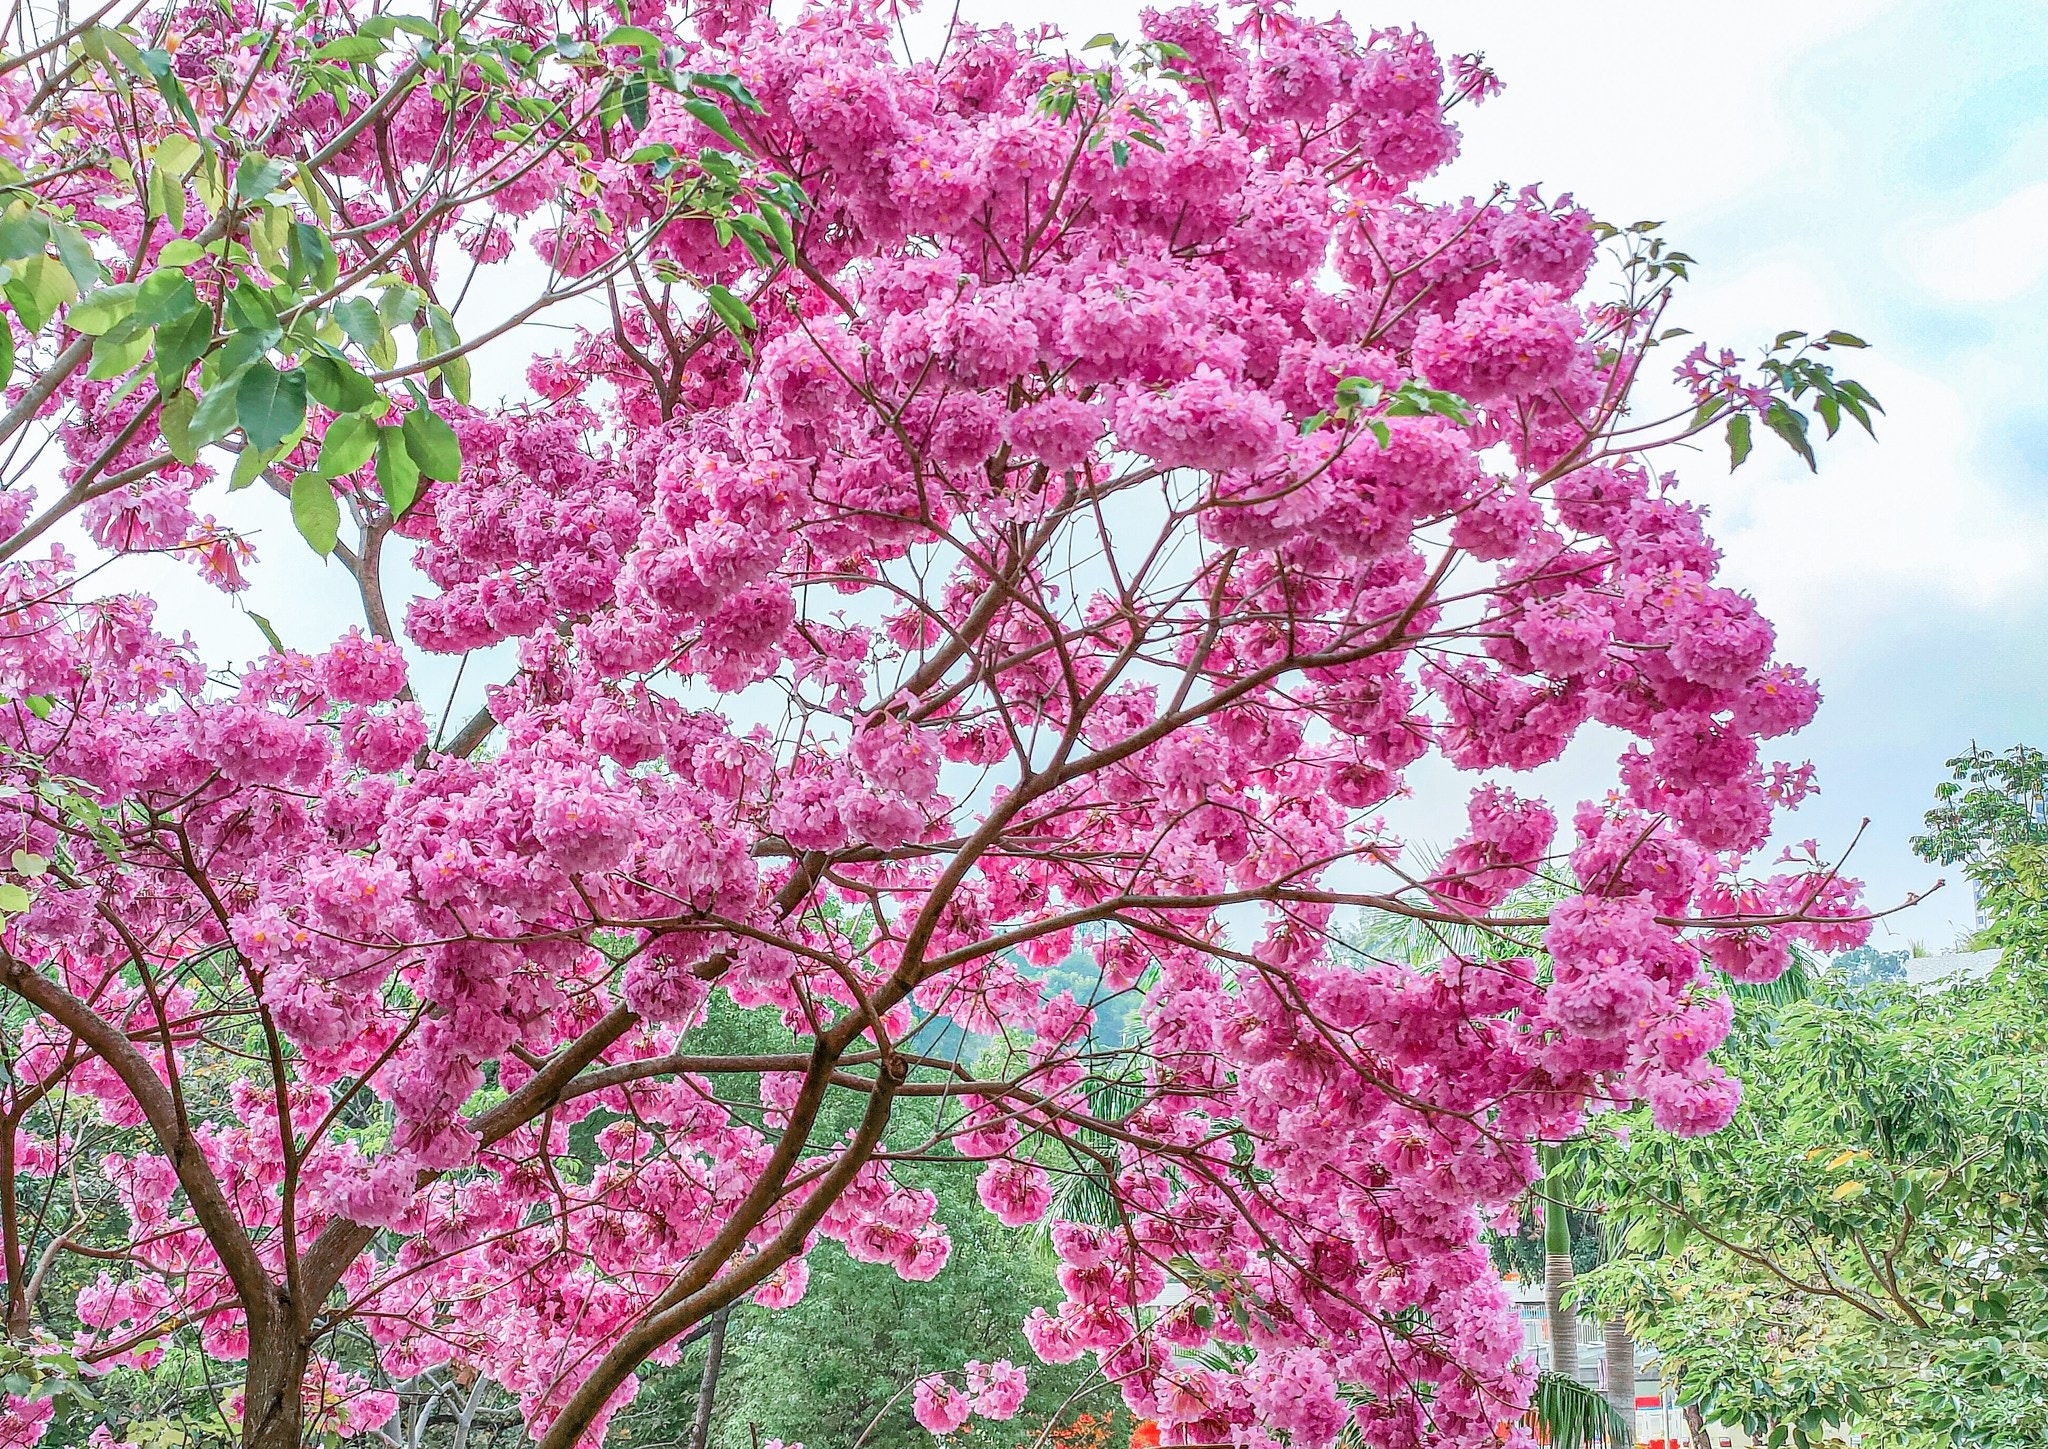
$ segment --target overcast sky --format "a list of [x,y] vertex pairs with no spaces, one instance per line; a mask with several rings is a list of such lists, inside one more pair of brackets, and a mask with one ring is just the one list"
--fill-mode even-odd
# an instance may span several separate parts
[[[1465,152],[1435,194],[1485,193],[1496,180],[1568,191],[1612,222],[1654,218],[1701,264],[1677,322],[1742,350],[1787,328],[1852,330],[1875,346],[1846,360],[1887,406],[1877,445],[1853,437],[1824,448],[1818,478],[1768,441],[1732,479],[1718,446],[1682,465],[1690,492],[1712,504],[1731,582],[1754,592],[1780,627],[1782,655],[1810,666],[1828,695],[1818,723],[1784,750],[1818,764],[1823,794],[1792,817],[1786,839],[1812,837],[1837,852],[1871,819],[1850,866],[1888,906],[1938,877],[1906,847],[1948,755],[1969,744],[2047,743],[2048,519],[2039,482],[2048,465],[2048,326],[2048,6],[2029,0],[1818,3],[1749,0],[1706,7],[1577,0],[1435,0],[1423,12],[1377,3],[1346,8],[1355,27],[1421,22],[1445,52],[1482,50],[1508,83],[1505,94],[1464,117]],[[294,645],[318,648],[352,603],[345,578],[299,551],[280,503],[248,500],[271,511],[249,607],[274,615]],[[1127,0],[962,0],[967,19],[1059,24],[1079,41],[1101,30],[1133,34],[1139,6]],[[1960,881],[1880,931],[1880,944],[1947,946],[1972,913]],[[258,635],[180,568],[157,581],[172,622],[188,615],[202,639],[232,628],[258,653]],[[1563,808],[1610,781],[1616,740],[1588,736],[1540,783]],[[1461,821],[1466,782],[1424,769],[1403,827],[1444,843]],[[465,695],[492,673],[474,665]]]

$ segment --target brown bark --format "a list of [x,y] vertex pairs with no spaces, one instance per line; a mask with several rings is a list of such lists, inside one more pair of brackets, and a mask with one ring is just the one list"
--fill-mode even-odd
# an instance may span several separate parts
[[261,1334],[252,1322],[244,1389],[245,1404],[242,1437],[243,1449],[300,1449],[304,1428],[303,1382],[307,1368],[307,1353],[302,1336],[286,1323],[274,1322]]
[[1684,1414],[1692,1444],[1693,1449],[1712,1449],[1711,1442],[1702,1413],[1696,1405],[1685,1405]]
[[1607,1320],[1604,1326],[1604,1352],[1607,1384],[1605,1396],[1610,1406],[1627,1426],[1627,1435],[1623,1443],[1632,1445],[1635,1438],[1635,1345],[1624,1320],[1618,1316]]
[[1551,1347],[1551,1368],[1567,1378],[1577,1378],[1579,1362],[1578,1322],[1576,1310],[1565,1306],[1563,1299],[1576,1274],[1570,1254],[1547,1253],[1545,1263],[1545,1300]]
[[719,1376],[721,1371],[727,1325],[731,1309],[729,1305],[713,1315],[709,1326],[706,1361],[701,1375],[690,1449],[706,1449]]

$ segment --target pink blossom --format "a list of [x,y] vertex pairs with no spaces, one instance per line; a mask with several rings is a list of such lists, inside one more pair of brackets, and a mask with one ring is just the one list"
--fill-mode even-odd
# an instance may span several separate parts
[[917,1379],[913,1398],[914,1414],[919,1424],[929,1432],[939,1436],[949,1434],[964,1425],[969,1417],[972,1406],[969,1396],[953,1386],[943,1376],[934,1374]]
[[1005,1359],[986,1365],[970,1361],[965,1367],[970,1389],[974,1392],[973,1412],[982,1417],[1001,1421],[1011,1419],[1021,1406],[1027,1391],[1027,1373]]

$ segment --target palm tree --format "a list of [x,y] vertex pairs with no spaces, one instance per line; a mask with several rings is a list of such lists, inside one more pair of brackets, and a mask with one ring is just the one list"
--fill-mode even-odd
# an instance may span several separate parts
[[1570,1226],[1562,1193],[1561,1150],[1548,1145],[1539,1151],[1546,1172],[1542,1189],[1545,1242],[1544,1296],[1551,1353],[1551,1372],[1576,1382],[1578,1373],[1578,1320],[1575,1308],[1564,1301],[1575,1277]]
[[1624,1317],[1616,1315],[1606,1321],[1604,1327],[1604,1347],[1606,1382],[1605,1399],[1616,1419],[1621,1433],[1616,1442],[1622,1445],[1633,1445],[1635,1438],[1635,1346]]

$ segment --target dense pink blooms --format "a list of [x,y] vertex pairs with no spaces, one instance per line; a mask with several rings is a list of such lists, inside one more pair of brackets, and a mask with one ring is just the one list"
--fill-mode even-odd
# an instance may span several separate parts
[[361,630],[352,629],[337,642],[320,662],[321,677],[327,693],[336,700],[353,704],[376,704],[396,697],[406,685],[407,668],[403,652],[394,641],[366,636]]
[[1545,283],[1489,278],[1448,317],[1430,316],[1417,330],[1414,353],[1429,383],[1480,401],[1526,396],[1561,381],[1576,355],[1580,328],[1578,315]]
[[[1425,36],[1263,7],[1147,11],[1140,50],[1073,55],[1048,31],[957,28],[943,55],[906,64],[874,6],[634,3],[628,16],[515,0],[426,35],[355,5],[165,9],[159,35],[184,91],[129,82],[116,107],[82,60],[34,103],[30,73],[0,82],[0,151],[27,173],[9,268],[62,297],[32,319],[8,283],[24,446],[52,475],[0,474],[0,813],[9,864],[0,984],[11,1000],[0,1128],[33,1190],[108,1183],[95,1235],[127,1256],[75,1292],[79,1353],[140,1373],[195,1351],[247,1374],[258,1449],[379,1434],[404,1380],[477,1374],[550,1449],[593,1446],[682,1334],[729,1304],[798,1305],[818,1243],[942,1292],[955,1230],[921,1172],[974,1174],[978,1210],[1013,1228],[1046,1222],[1076,1166],[1116,1202],[1116,1228],[1052,1221],[1058,1295],[1021,1326],[1045,1362],[1086,1357],[1166,1442],[1419,1449],[1510,1442],[1533,1375],[1481,1237],[1595,1105],[1642,1101],[1672,1131],[1716,1130],[1739,1098],[1710,1055],[1730,1028],[1724,983],[1775,977],[1797,943],[1837,950],[1869,930],[1857,887],[1811,850],[1762,875],[1755,864],[1813,772],[1759,748],[1807,724],[1820,700],[1751,597],[1723,585],[1707,524],[1626,406],[1651,339],[1592,282],[1593,218],[1535,190],[1440,202],[1417,185],[1457,153],[1451,107],[1499,89],[1477,58],[1444,63]],[[264,568],[362,608],[248,661],[252,633],[195,642],[146,589],[170,560],[233,592]],[[1025,1370],[975,1361],[916,1381],[915,1418],[935,1434],[1020,1414]],[[1360,908],[1530,945],[1378,961],[1336,944]],[[1466,830],[1432,863],[1379,815],[1465,771]],[[1616,759],[1590,801],[1546,803],[1504,777],[1558,760]],[[261,1372],[314,1309],[347,1356],[266,1388]],[[175,371],[177,327],[109,319],[145,295],[207,345]],[[0,1449],[40,1439],[48,1402],[9,1398]],[[1739,408],[1759,400],[1703,352],[1687,378]],[[179,154],[198,115],[206,172],[137,171]],[[1523,886],[1561,884],[1536,951]],[[571,296],[573,325],[498,329]],[[236,176],[235,245],[222,247],[220,175]],[[984,1039],[973,1062],[944,1056],[956,1028]],[[897,1109],[937,1103],[910,1144]]]
[[1137,392],[1123,400],[1116,413],[1118,441],[1165,467],[1196,467],[1219,472],[1258,464],[1271,454],[1280,439],[1285,413],[1262,392],[1234,385],[1225,375],[1204,363],[1187,380],[1162,393]]

